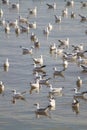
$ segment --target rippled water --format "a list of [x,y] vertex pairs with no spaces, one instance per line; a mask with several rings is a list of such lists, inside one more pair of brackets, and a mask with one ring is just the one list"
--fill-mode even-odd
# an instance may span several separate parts
[[[87,8],[81,8],[80,0],[75,1],[75,7],[69,7],[69,13],[68,17],[62,17],[62,23],[60,24],[55,23],[54,14],[61,15],[61,11],[65,8],[65,0],[54,0],[57,4],[57,10],[48,10],[46,3],[53,3],[53,0],[19,0],[20,8],[19,12],[16,10],[10,10],[7,5],[3,5],[0,0],[0,6],[4,12],[4,16],[6,20],[15,20],[20,14],[24,17],[28,17],[28,8],[32,8],[37,5],[37,16],[29,16],[29,22],[33,22],[36,21],[37,25],[37,29],[30,29],[29,34],[25,33],[16,36],[13,28],[11,28],[11,32],[9,35],[5,34],[4,29],[1,25],[0,28],[0,80],[4,82],[5,88],[5,96],[0,95],[0,130],[6,130],[13,129],[20,130],[18,129],[25,130],[29,129],[34,130],[44,129],[49,130],[58,130],[56,129],[64,130],[68,129],[75,130],[77,129],[82,130],[87,130],[87,102],[83,100],[80,100],[80,111],[78,115],[72,111],[71,103],[72,103],[73,92],[70,90],[76,86],[76,80],[79,74],[83,81],[83,84],[81,90],[82,91],[87,89],[86,84],[87,86],[87,73],[82,73],[81,68],[76,65],[76,63],[70,63],[67,69],[64,73],[64,78],[60,77],[53,78],[53,67],[55,66],[61,70],[62,68],[62,61],[60,57],[53,55],[49,53],[49,44],[54,43],[59,44],[57,39],[64,39],[69,36],[70,40],[70,48],[65,51],[71,52],[72,48],[71,45],[77,45],[83,43],[85,51],[87,47],[87,35],[84,33],[87,28],[87,22],[81,23],[78,14],[87,15]],[[39,94],[35,93],[30,95],[29,92],[30,86],[30,82],[33,81],[33,76],[32,72],[33,68],[33,62],[32,57],[39,57],[40,54],[42,54],[44,58],[44,64],[46,64],[46,71],[48,75],[51,79],[50,81],[53,85],[53,87],[59,87],[64,86],[64,92],[63,90],[64,95],[60,97],[56,97],[56,110],[51,111],[51,120],[47,117],[43,117],[43,116],[38,119],[36,119],[34,111],[35,111],[34,103],[39,102],[42,107],[46,106],[48,103],[47,95],[48,95],[49,88],[43,86],[41,89]],[[28,47],[29,48],[33,45],[30,39],[31,32],[35,33],[39,40],[41,45],[39,49],[34,49],[33,55],[22,55],[22,51],[20,46]],[[11,99],[12,101],[11,91],[14,87],[19,92],[27,91],[26,96],[26,101],[17,101],[16,104],[12,104]],[[50,21],[53,25],[53,29],[47,39],[43,34],[43,29],[47,26]],[[10,64],[9,71],[5,72],[3,69],[3,64],[5,61],[8,57]],[[77,14],[75,19],[71,19],[70,16],[71,11],[73,11]],[[12,3],[14,0],[11,0]]]

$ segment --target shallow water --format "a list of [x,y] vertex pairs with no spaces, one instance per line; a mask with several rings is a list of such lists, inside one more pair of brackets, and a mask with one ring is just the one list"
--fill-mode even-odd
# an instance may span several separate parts
[[[68,17],[62,17],[62,24],[55,23],[54,14],[61,15],[61,11],[65,8],[65,0],[54,0],[57,4],[57,10],[49,10],[46,5],[46,3],[53,3],[53,0],[19,0],[20,6],[20,11],[14,10],[10,10],[7,5],[3,5],[0,1],[0,6],[4,12],[4,16],[8,20],[15,20],[20,14],[24,17],[28,17],[28,8],[32,8],[37,5],[37,16],[29,16],[29,22],[33,22],[36,21],[37,25],[37,29],[30,29],[29,34],[25,33],[16,36],[13,28],[11,28],[10,34],[5,34],[4,29],[1,24],[0,29],[0,80],[4,82],[5,88],[5,96],[0,95],[0,130],[6,130],[13,129],[20,130],[18,129],[24,130],[28,130],[29,128],[32,130],[46,129],[47,130],[58,130],[56,129],[65,130],[83,130],[87,130],[87,102],[83,100],[80,100],[80,112],[77,114],[72,111],[71,103],[72,103],[73,92],[70,90],[76,86],[76,80],[79,75],[83,79],[83,83],[81,91],[86,90],[87,80],[87,73],[82,73],[81,68],[75,63],[70,62],[68,67],[64,73],[64,78],[60,77],[53,78],[53,67],[56,66],[60,71],[62,68],[62,61],[60,56],[56,56],[49,53],[49,48],[50,44],[55,42],[58,46],[58,39],[64,39],[69,36],[70,40],[70,48],[65,50],[66,51],[71,52],[72,48],[71,45],[77,45],[83,43],[85,51],[87,47],[87,35],[84,33],[87,28],[87,22],[81,23],[78,14],[87,15],[87,8],[81,8],[80,0],[75,1],[75,7],[69,7],[69,13]],[[29,92],[30,87],[30,83],[33,79],[34,76],[32,71],[33,69],[33,62],[32,57],[39,57],[40,54],[42,54],[44,58],[44,63],[47,67],[45,69],[48,75],[51,79],[50,81],[53,85],[53,87],[59,87],[63,86],[64,90],[63,91],[64,95],[56,97],[56,110],[51,111],[51,118],[41,116],[39,119],[36,119],[34,111],[35,111],[34,103],[39,102],[42,107],[46,106],[48,103],[48,97],[47,99],[49,88],[42,86],[39,94],[35,93],[30,95]],[[34,49],[33,55],[22,55],[22,51],[20,46],[28,47],[29,48],[33,45],[30,39],[31,32],[34,32],[38,38],[41,44],[39,49]],[[12,97],[11,90],[15,88],[18,92],[28,91],[25,95],[27,101],[18,101],[14,104],[11,103]],[[49,35],[48,38],[43,35],[43,29],[47,26],[50,21],[53,25],[53,29]],[[5,72],[3,68],[3,64],[7,58],[9,59],[10,65],[8,72]],[[70,15],[72,10],[76,13],[76,18],[71,20]],[[12,3],[15,0],[11,0]]]

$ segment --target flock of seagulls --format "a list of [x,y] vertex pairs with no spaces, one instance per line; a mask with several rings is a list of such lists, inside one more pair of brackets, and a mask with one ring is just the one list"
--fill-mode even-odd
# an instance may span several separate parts
[[[46,70],[46,64],[44,64],[44,58],[43,54],[42,54],[38,56],[37,57],[33,55],[36,48],[40,49],[41,44],[40,43],[37,36],[33,31],[30,35],[30,39],[33,44],[34,42],[33,47],[31,43],[30,49],[23,46],[20,46],[23,55],[28,55],[32,56],[31,60],[32,60],[33,67],[32,72],[34,76],[34,80],[30,82],[30,87],[29,92],[32,96],[33,92],[40,94],[41,88],[46,88],[44,87],[42,86],[46,86],[47,91],[48,89],[48,104],[44,108],[40,108],[40,106],[39,102],[38,102],[34,104],[36,106],[35,115],[36,113],[36,118],[39,118],[40,115],[43,115],[48,117],[51,118],[50,111],[56,109],[56,105],[57,97],[58,95],[63,94],[63,90],[66,89],[63,85],[63,87],[55,87],[51,82],[53,78],[58,77],[64,78],[64,74],[67,70],[68,72],[68,67],[70,63],[75,63],[77,67],[82,68],[83,71],[87,72],[87,58],[86,56],[87,50],[84,50],[84,45],[82,44],[74,45],[70,45],[70,38],[68,37],[65,38],[67,39],[62,38],[58,39],[58,44],[54,43],[52,43],[48,48],[48,52],[50,49],[50,54],[54,54],[60,57],[62,61],[62,69],[60,70],[57,69],[57,65],[56,67],[54,63],[53,72],[53,77],[46,77],[48,76]],[[13,21],[7,20],[4,19],[4,14],[3,9],[0,9],[0,22],[1,26],[7,35],[8,35],[11,33],[11,29],[14,28],[16,35],[19,36],[21,32],[22,33],[27,33],[28,35],[31,29],[33,30],[36,29],[37,31],[37,25],[36,21],[32,22],[29,22],[29,17],[23,17],[20,15],[19,14],[18,18]],[[73,88],[74,94],[72,97],[73,100],[71,104],[73,106],[72,107],[76,113],[79,113],[79,109],[80,103],[79,98],[87,100],[86,93],[87,95],[87,91],[80,92],[79,90],[82,88],[83,82],[80,76],[78,74],[78,77],[76,81],[76,88]],[[59,15],[54,14],[54,18],[55,24],[61,24],[63,17],[68,16],[69,12],[68,6],[69,7],[74,7],[75,3],[74,0],[69,0],[71,1],[66,1],[66,4],[64,8],[61,12],[61,16]],[[25,94],[26,96],[27,91],[21,92],[21,93],[16,91],[14,88],[12,91],[11,91],[13,95],[12,98],[12,103],[16,104],[16,100],[26,100],[24,96]],[[10,9],[15,9],[19,11],[20,10],[20,6],[19,2],[17,3],[12,3],[8,0],[2,0],[2,7],[5,3],[9,8]],[[49,35],[54,29],[53,24],[49,22],[48,23],[44,29],[42,29],[43,33],[44,36],[45,34],[48,38],[49,36]],[[37,6],[33,7],[35,8],[28,8],[28,12],[29,16],[33,14],[36,19],[36,15],[38,14]],[[54,3],[50,3],[50,2],[45,4],[47,8],[47,9],[51,10],[51,9],[55,10],[57,9],[57,5],[54,1]],[[11,65],[8,59],[8,57],[4,63],[3,62],[3,67],[5,71],[9,71]],[[0,95],[4,95],[5,87],[3,81],[0,81]],[[78,15],[81,19],[81,21],[87,22],[87,17],[81,14],[78,14]],[[87,3],[85,2],[81,2],[81,7],[87,7]],[[71,14],[71,18],[76,18],[76,16],[72,10]],[[73,50],[70,52],[71,48]],[[55,99],[56,96],[56,101]]]

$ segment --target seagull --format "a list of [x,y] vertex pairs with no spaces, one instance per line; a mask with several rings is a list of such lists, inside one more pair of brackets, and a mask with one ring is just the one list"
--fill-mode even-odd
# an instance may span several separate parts
[[45,4],[48,6],[48,9],[56,9],[56,3],[55,2],[52,4],[48,4],[50,3]]
[[43,78],[42,77],[40,74],[39,83],[41,85],[47,85],[48,87],[49,84],[49,80],[52,78],[45,78],[47,79]]
[[40,42],[37,37],[34,41],[34,46],[35,48],[39,48],[40,46]]
[[77,62],[76,60],[78,66],[82,65],[83,63],[83,65],[87,64],[87,59],[83,58],[80,56],[78,56],[77,58]]
[[68,14],[68,8],[64,8],[66,9],[62,10],[62,16],[67,16]]
[[65,49],[60,48],[56,48],[54,53],[58,55],[62,55],[64,50]]
[[11,6],[12,9],[18,9],[19,11],[20,4],[19,6],[19,2],[17,3],[12,3]]
[[4,28],[6,26],[6,22],[5,18],[2,18],[0,21],[0,26],[1,24]]
[[40,75],[36,70],[35,75],[35,76],[34,80],[37,81],[35,80],[40,79],[40,76],[42,80],[45,76],[48,76],[46,74]]
[[81,18],[81,22],[83,22],[87,21],[87,17],[80,14],[79,15]]
[[5,87],[2,81],[0,81],[0,93],[1,95],[4,91],[5,89]]
[[64,39],[66,40],[58,40],[60,43],[59,47],[65,47],[69,48],[69,38]]
[[29,22],[29,27],[35,29],[36,29],[37,25],[35,20],[34,22],[30,23]]
[[8,60],[8,58],[6,58],[6,60],[3,65],[5,71],[8,71],[10,64]]
[[19,18],[19,23],[26,23],[27,25],[28,21],[28,16],[27,18],[23,17],[20,15]]
[[9,5],[9,0],[2,0],[2,3],[5,4]]
[[79,102],[74,96],[72,103],[72,110],[75,111],[76,114],[80,113],[79,112]]
[[4,12],[2,11],[4,10],[0,9],[0,18],[3,17]]
[[61,16],[54,15],[55,19],[56,24],[57,23],[61,23]]
[[77,51],[78,52],[79,51],[83,51],[83,44],[78,44],[80,45],[72,45],[73,49],[73,51]]
[[52,96],[49,100],[48,106],[50,107],[50,110],[55,110],[56,104],[54,96],[53,98]]
[[36,16],[37,14],[37,6],[36,6],[32,9],[29,8],[28,11],[29,9],[29,14],[34,15]]
[[34,67],[33,72],[36,73],[34,72],[39,72],[46,73],[43,68],[47,66],[46,65],[38,66],[37,67],[35,63],[34,62]]
[[53,95],[58,93],[59,94],[62,92],[63,88],[64,87],[53,88],[51,83],[49,86],[50,89],[49,92],[50,93]]
[[87,2],[85,2],[81,1],[80,4],[81,2],[81,7],[87,7]]
[[71,14],[71,18],[75,18],[76,16],[76,15],[72,10]]
[[5,33],[9,34],[10,32],[10,28],[9,23],[6,23],[5,26]]
[[62,58],[64,59],[62,60],[72,61],[76,61],[77,57],[77,53],[68,53],[64,52]]
[[67,69],[68,65],[69,64],[67,60],[63,60],[63,66],[65,70]]
[[50,23],[48,23],[48,29],[50,32],[53,28],[52,24]]
[[82,85],[82,80],[79,75],[76,81],[76,84],[78,88],[79,90]]
[[39,93],[40,88],[39,79],[36,79],[35,83],[30,82],[30,86],[31,86],[30,90],[30,94],[32,94],[32,90],[33,92],[34,90]]
[[57,48],[55,43],[54,43],[50,45],[50,51],[56,50],[56,48]]
[[48,36],[50,32],[47,26],[43,31],[43,34],[47,36]]
[[34,104],[37,108],[35,112],[36,116],[37,119],[38,117],[39,119],[40,115],[46,116],[50,118],[51,118],[49,114],[49,106],[45,107],[46,108],[41,108],[39,107],[39,103],[36,103]]
[[18,20],[17,19],[14,21],[9,22],[9,26],[12,27],[16,27],[18,24]]
[[85,95],[87,95],[87,91],[79,92],[78,92],[77,88],[74,88],[73,91],[75,92],[74,97],[75,98],[81,98],[87,100],[87,96]]
[[25,27],[21,25],[20,26],[21,28],[20,29],[21,33],[27,32],[28,34],[30,29],[29,26],[25,26]]
[[74,1],[72,0],[71,1],[67,1],[66,6],[74,6]]
[[16,35],[19,35],[21,31],[19,26],[17,26],[19,25],[15,26],[15,31]]
[[32,32],[30,36],[30,40],[34,42],[35,42],[37,38],[35,34]]
[[83,71],[87,72],[87,66],[83,65],[80,65],[81,68],[82,66]]
[[34,47],[32,45],[31,49],[20,46],[21,49],[22,47],[22,51],[23,55],[29,54],[33,54],[33,49]]
[[41,54],[40,57],[36,58],[33,58],[34,63],[37,64],[43,65],[43,56]]
[[14,100],[14,99],[18,99],[25,100],[24,96],[22,95],[26,93],[27,92],[21,92],[23,93],[18,92],[17,93],[15,89],[12,90],[13,94],[13,102]]
[[54,70],[53,74],[54,78],[55,76],[59,76],[64,77],[63,71],[64,73],[65,69],[59,70],[58,71],[56,67],[54,67],[53,70]]

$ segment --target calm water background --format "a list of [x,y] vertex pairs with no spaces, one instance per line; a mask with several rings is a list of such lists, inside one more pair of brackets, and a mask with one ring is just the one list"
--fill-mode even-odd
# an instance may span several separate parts
[[[81,8],[80,0],[75,0],[75,7],[69,7],[69,13],[68,17],[62,17],[62,23],[60,24],[55,23],[54,14],[61,15],[61,12],[64,8],[65,4],[65,0],[54,0],[57,4],[57,10],[49,10],[46,5],[46,3],[53,3],[53,0],[20,0],[20,8],[19,12],[15,10],[9,10],[7,5],[2,5],[0,0],[0,5],[4,12],[5,19],[10,20],[15,20],[20,14],[25,17],[28,15],[28,8],[33,8],[35,5],[38,8],[36,17],[32,16],[29,16],[29,21],[32,22],[36,21],[37,25],[37,29],[30,29],[29,34],[24,33],[19,35],[18,38],[15,34],[14,29],[11,29],[11,33],[8,35],[6,35],[2,26],[0,26],[0,80],[4,82],[6,94],[4,96],[0,95],[0,130],[10,130],[8,129],[17,130],[29,130],[27,129],[36,130],[42,129],[51,130],[56,130],[58,129],[63,130],[67,129],[76,130],[76,129],[81,130],[87,130],[87,102],[82,100],[80,102],[80,112],[77,116],[72,110],[71,104],[72,102],[73,92],[70,90],[76,86],[76,81],[78,74],[83,80],[83,85],[80,91],[87,90],[87,74],[81,72],[81,68],[80,68],[74,63],[69,63],[69,67],[64,73],[65,78],[58,77],[53,79],[53,68],[55,65],[58,69],[62,69],[62,61],[59,56],[51,55],[49,52],[49,45],[54,42],[59,45],[58,39],[64,39],[69,36],[70,40],[70,49],[65,51],[71,51],[71,44],[77,45],[83,43],[85,50],[87,49],[87,35],[84,33],[87,28],[87,22],[81,23],[78,14],[87,15],[87,8]],[[41,119],[36,119],[34,111],[35,111],[34,103],[39,102],[41,106],[47,105],[48,101],[47,96],[49,89],[43,86],[39,94],[33,93],[31,96],[29,93],[30,85],[30,81],[33,81],[33,76],[32,71],[33,69],[32,62],[33,64],[32,57],[39,57],[40,54],[42,54],[44,58],[44,64],[46,64],[46,70],[48,75],[52,78],[50,82],[55,86],[52,87],[59,87],[64,86],[64,96],[60,97],[56,97],[56,110],[51,112],[52,119],[44,117],[39,118]],[[34,32],[37,36],[41,44],[40,49],[34,49],[34,55],[22,55],[22,51],[20,45],[27,47],[31,47],[32,45],[30,38],[31,32]],[[26,102],[22,101],[17,101],[15,105],[11,103],[11,96],[10,92],[13,88],[21,92],[27,90],[26,98]],[[43,35],[43,29],[50,21],[54,27],[52,31],[47,38]],[[7,57],[10,63],[10,67],[8,72],[3,71],[3,64]],[[73,11],[77,14],[75,19],[71,19],[70,16],[71,11]],[[15,1],[11,0],[13,2]]]

